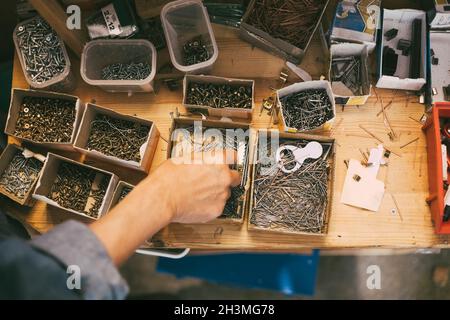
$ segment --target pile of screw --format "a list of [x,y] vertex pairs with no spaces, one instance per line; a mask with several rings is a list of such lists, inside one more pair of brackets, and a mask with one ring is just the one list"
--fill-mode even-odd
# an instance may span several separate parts
[[40,161],[34,158],[25,158],[20,151],[13,158],[8,166],[0,177],[0,188],[7,193],[13,195],[19,199],[23,200],[30,190],[38,177],[43,165]]
[[[328,162],[321,158],[317,160],[308,159],[298,170],[288,174],[281,171],[275,161],[275,156],[273,150],[268,154],[271,160],[269,166],[261,161],[257,162],[254,186],[252,214],[250,218],[250,223],[259,228],[281,231],[292,232],[322,233],[326,222],[326,211],[328,200]],[[282,141],[279,146],[288,145],[293,145],[304,148],[306,142],[297,141]],[[270,151],[270,141],[265,149]],[[290,163],[290,156],[284,160]]]
[[325,89],[308,89],[282,97],[280,100],[282,106],[282,110],[286,125],[291,128],[294,128],[300,131],[317,129],[318,128],[333,118],[333,110],[331,101],[327,92]]
[[254,5],[250,14],[245,22],[267,33],[273,37],[281,39],[299,48],[305,48],[314,31],[322,11],[326,2],[325,0],[316,1],[306,0],[256,0]]
[[132,188],[130,187],[124,186],[121,191],[118,201],[119,202],[121,202],[132,190]]
[[186,95],[186,103],[191,105],[208,106],[214,108],[237,108],[252,109],[252,87],[250,86],[216,84],[191,82],[189,83]]
[[342,82],[348,89],[352,91],[354,95],[363,95],[362,80],[362,74],[361,61],[360,57],[351,56],[353,57],[337,58],[332,59],[332,82]]
[[151,67],[149,63],[145,62],[141,62],[139,63],[131,63],[127,64],[121,63],[117,63],[108,65],[102,69],[101,74],[101,80],[141,80],[145,79],[150,75],[151,71]]
[[184,66],[188,66],[200,63],[206,61],[210,59],[210,54],[206,46],[203,42],[201,37],[199,36],[185,43],[183,47],[183,54]]
[[70,142],[72,137],[76,113],[75,105],[75,101],[57,98],[52,98],[25,96],[22,101],[17,120],[14,133],[18,137],[31,140],[35,142],[65,143]]
[[25,65],[25,70],[33,83],[41,84],[63,73],[66,67],[66,61],[62,47],[62,43],[55,31],[49,26],[47,22],[40,17],[37,17],[27,23],[18,26],[16,34],[21,55]]
[[[81,212],[93,218],[97,218],[99,209],[103,201],[109,182],[109,177],[104,175],[101,181],[96,189],[93,188],[94,181],[98,172],[92,169],[83,167],[75,164],[64,162],[59,166],[55,183],[53,185],[50,191],[49,198],[57,202],[61,207]],[[90,198],[94,201],[93,205],[88,209],[86,207]]]
[[87,150],[95,150],[104,154],[105,155],[116,157],[123,160],[140,162],[141,158],[140,151],[141,146],[146,142],[149,134],[150,128],[148,125],[141,124],[137,122],[133,122],[128,120],[113,118],[107,115],[98,114],[92,123],[87,145]]
[[[194,138],[194,126],[184,128],[190,133],[190,141],[187,142],[191,144],[193,152],[197,153],[206,152],[219,149],[232,149],[238,151],[239,145],[238,147],[239,142],[237,138],[233,138],[232,134],[227,134],[227,129],[216,128],[222,133],[223,141],[215,141],[214,139],[206,138],[207,135],[203,134],[202,135],[205,139],[199,144]],[[244,194],[244,188],[242,185],[231,189],[231,195],[225,205],[224,210],[219,218],[232,219],[238,219],[242,218],[242,210],[243,201],[242,197]],[[245,171],[245,164],[238,164],[231,167],[233,169],[239,171],[242,175]],[[179,141],[174,142],[173,148],[177,148],[177,143],[185,143],[185,141]],[[247,157],[247,148],[245,148],[246,151],[243,157],[243,162]],[[203,128],[204,131],[209,128]],[[247,145],[248,141],[245,142]]]

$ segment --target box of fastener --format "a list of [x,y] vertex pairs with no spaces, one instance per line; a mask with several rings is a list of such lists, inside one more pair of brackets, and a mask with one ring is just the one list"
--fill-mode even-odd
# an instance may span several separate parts
[[87,104],[80,124],[79,129],[74,145],[77,150],[90,157],[126,167],[148,172],[158,143],[160,134],[156,126],[152,121],[118,113],[112,110],[93,104]]
[[73,145],[84,107],[81,103],[79,98],[75,96],[59,93],[13,88],[12,90],[10,106],[5,127],[5,134],[16,138],[20,140],[36,144],[55,149],[73,149]]
[[124,181],[119,181],[115,190],[111,201],[108,210],[108,212],[120,202],[132,191],[135,186],[128,183]]
[[235,79],[203,75],[186,75],[183,82],[183,104],[188,110],[203,111],[202,113],[211,116],[250,119],[252,118],[252,111],[254,103],[254,80]]
[[231,195],[225,206],[223,213],[219,218],[219,222],[242,223],[248,201],[249,179],[249,146],[251,143],[251,137],[249,124],[225,121],[213,120],[197,120],[193,118],[174,118],[170,133],[170,139],[167,150],[167,158],[178,158],[179,162],[184,160],[191,162],[191,153],[212,152],[224,149],[234,149],[237,153],[237,163],[231,167],[240,172],[242,177],[241,184],[231,190]]
[[39,177],[45,159],[44,155],[36,154],[27,149],[25,149],[14,144],[8,144],[4,150],[0,157],[0,193],[6,196],[21,205],[31,206],[35,203],[32,198],[32,194]]
[[336,104],[347,105],[364,105],[370,96],[371,92],[371,86],[369,74],[369,67],[367,46],[362,44],[345,43],[331,45],[330,52],[330,64],[329,77]]
[[336,10],[336,14],[333,20],[331,35],[331,42],[353,42],[366,44],[369,52],[372,52],[376,46],[377,34],[378,26],[380,22],[380,12],[381,0],[355,0],[351,1],[340,1],[337,6]]
[[117,176],[107,171],[83,164],[78,162],[55,154],[49,153],[45,162],[39,179],[33,194],[33,198],[44,202],[59,209],[85,217],[96,220],[103,216],[108,210],[114,191],[119,180]]
[[430,24],[429,43],[430,43],[429,58],[428,56],[430,75],[430,80],[428,84],[428,94],[432,103],[446,101],[450,101],[450,58],[448,60],[450,44],[450,13],[436,13]]
[[[244,40],[260,48],[296,64],[300,63],[304,56],[306,51],[310,44],[314,34],[318,28],[330,0],[310,1],[301,2],[299,1],[273,1],[267,2],[256,0],[251,0],[241,22],[239,35]],[[304,8],[300,11],[299,7],[302,3],[307,6],[314,6],[310,13]],[[266,25],[268,18],[272,19],[273,24]],[[295,34],[296,40],[291,40],[290,34]],[[292,14],[292,16],[285,16],[285,14]],[[286,29],[292,28],[290,32]],[[260,18],[262,14],[265,18]],[[304,27],[304,31],[299,29]]]
[[331,213],[336,159],[334,139],[315,135],[298,133],[296,134],[279,132],[275,130],[258,130],[250,152],[252,156],[251,182],[248,225],[248,229],[269,232],[274,232],[313,236],[323,236],[327,234],[329,220]]
[[382,26],[378,51],[378,80],[376,86],[379,88],[398,89],[416,91],[420,91],[426,82],[427,72],[427,37],[426,14],[424,11],[409,9],[404,9],[392,10],[384,9],[382,16]]
[[321,80],[319,81],[310,81],[292,84],[277,91],[277,103],[279,111],[280,126],[283,131],[292,133],[299,132],[311,132],[323,130],[330,130],[336,115],[334,95],[331,88],[330,82]]
[[429,191],[429,196],[426,201],[430,207],[431,217],[434,223],[435,231],[438,234],[450,234],[450,198],[448,169],[450,160],[449,154],[450,142],[450,103],[436,103],[432,110],[432,115],[427,120],[422,129],[425,132],[427,144],[428,171]]

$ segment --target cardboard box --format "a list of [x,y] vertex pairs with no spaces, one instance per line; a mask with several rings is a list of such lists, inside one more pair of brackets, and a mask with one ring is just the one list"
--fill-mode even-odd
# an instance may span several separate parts
[[[45,160],[45,157],[39,154],[35,154],[29,150],[25,149],[14,144],[8,144],[4,150],[0,157],[0,178],[9,166],[12,160],[17,154],[22,153],[25,158],[33,157],[42,162]],[[18,197],[15,195],[10,193],[6,190],[0,187],[0,193],[6,196],[21,205],[29,206],[33,206],[35,201],[33,201],[32,196],[35,187],[39,177],[39,174],[30,187],[30,188],[26,193],[23,199]]]
[[282,131],[294,133],[297,132],[301,132],[296,128],[288,127],[286,123],[282,104],[280,99],[286,96],[300,92],[305,90],[314,89],[325,89],[332,105],[333,118],[329,120],[321,126],[316,128],[312,130],[306,130],[302,132],[312,132],[322,130],[330,130],[333,122],[336,115],[335,104],[335,100],[329,81],[318,80],[320,81],[312,81],[297,83],[291,85],[283,88],[277,91],[277,103],[279,110],[279,118],[281,119],[280,124]]
[[450,0],[434,0],[435,6],[436,11],[441,12],[450,12]]
[[450,101],[450,96],[444,92],[444,88],[450,88],[450,76],[449,72],[450,68],[450,60],[448,59],[450,44],[450,13],[437,13],[430,25],[431,30],[429,34],[430,40],[430,48],[428,56],[430,75],[430,80],[428,84],[428,94],[432,103],[439,102]]
[[[426,14],[424,11],[409,9],[389,10],[384,8],[383,13],[383,19],[382,32],[380,36],[381,40],[379,44],[378,59],[379,62],[378,69],[379,78],[376,86],[379,88],[398,89],[416,91],[420,91],[426,82],[427,70],[427,35]],[[412,41],[413,37],[413,30],[412,26],[415,19],[419,19],[422,21],[421,26],[420,53],[419,62],[420,66],[419,71],[420,76],[415,78],[410,78],[410,60],[413,53],[407,55],[403,55],[401,50],[397,49],[399,41],[403,39]],[[383,65],[392,61],[385,61],[383,54],[383,48],[386,46],[393,49],[398,56],[398,61],[394,75],[389,75],[383,74]],[[397,29],[398,33],[396,37],[388,41],[384,34],[393,28]]]
[[336,10],[336,14],[333,20],[331,34],[331,38],[332,42],[350,42],[366,44],[368,49],[369,53],[375,49],[376,45],[378,26],[380,22],[381,0],[355,0],[351,1],[340,1],[337,6]]
[[304,48],[300,48],[285,41],[275,37],[253,26],[248,23],[248,18],[254,9],[256,2],[255,0],[251,0],[243,17],[241,22],[239,34],[242,39],[260,48],[285,59],[295,64],[300,64],[304,56],[306,51],[310,44],[314,34],[318,28],[330,0],[326,1],[319,17],[317,20],[315,27],[309,36],[309,39]]
[[319,233],[300,232],[279,228],[262,228],[251,223],[251,220],[255,203],[254,188],[255,188],[254,184],[256,177],[256,165],[258,162],[258,151],[261,133],[267,133],[269,140],[272,136],[272,132],[263,129],[256,132],[256,137],[252,145],[252,149],[250,153],[252,157],[251,162],[251,177],[250,179],[251,183],[248,210],[248,230],[257,230],[269,232],[274,232],[295,234],[313,236],[323,236],[327,234],[328,230],[328,223],[330,218],[332,205],[335,176],[336,153],[334,139],[315,135],[299,133],[289,133],[277,132],[279,139],[300,140],[316,141],[322,143],[331,144],[331,149],[327,156],[330,169],[328,173],[328,196],[324,222],[324,224],[321,232]]
[[126,187],[133,189],[135,186],[128,183],[124,181],[119,181],[115,190],[111,201],[108,208],[107,212],[111,211],[111,209],[117,205],[120,201],[119,200],[123,189]]
[[[197,122],[201,123],[202,128],[217,129],[240,129],[249,135],[248,147],[252,144],[249,124],[240,123],[216,120],[197,120],[193,118],[174,118],[170,131],[170,139],[168,143],[167,154],[167,159],[179,156],[181,155],[176,153],[174,146],[178,136],[177,129],[180,129],[192,126]],[[241,198],[237,212],[240,218],[227,218],[219,217],[220,223],[243,223],[244,218],[248,201],[250,183],[249,176],[249,163],[251,155],[247,152],[248,156],[244,161],[243,185],[244,193]]]
[[[202,75],[186,75],[183,81],[183,104],[189,111],[193,110],[210,116],[235,118],[250,119],[252,118],[252,112],[254,105],[254,81],[252,80],[236,79],[212,76]],[[190,83],[208,83],[215,84],[236,85],[240,85],[246,87],[251,87],[252,93],[252,105],[251,109],[237,108],[215,108],[212,106],[187,104],[186,100],[187,98],[187,91]]]
[[89,216],[82,212],[60,206],[57,202],[49,198],[48,196],[56,179],[58,170],[60,165],[65,162],[71,163],[81,167],[88,168],[94,170],[99,174],[106,175],[110,180],[106,192],[99,210],[97,219],[101,218],[108,210],[114,191],[119,180],[117,176],[110,172],[87,165],[52,153],[48,153],[45,163],[33,194],[33,198],[70,213],[76,214],[85,217],[96,220],[95,218]]
[[[19,140],[28,142],[53,149],[65,150],[69,150],[73,149],[73,145],[81,118],[82,117],[83,107],[78,97],[66,94],[60,93],[13,88],[12,90],[10,106],[4,132],[8,135],[14,137]],[[72,135],[70,141],[65,143],[59,142],[41,142],[19,137],[14,134],[15,129],[18,118],[21,105],[24,97],[28,97],[26,96],[59,99],[64,99],[74,101],[76,110],[75,119],[73,126]]]
[[347,90],[342,90],[347,88],[340,82],[330,82],[335,99],[336,104],[347,105],[364,105],[367,101],[371,94],[371,86],[369,74],[368,49],[366,45],[350,43],[344,43],[340,44],[335,44],[331,45],[330,60],[329,79],[332,80],[332,62],[334,58],[357,57],[361,62],[361,80],[362,95],[355,95]]
[[[151,164],[159,139],[160,133],[152,121],[147,120],[127,115],[121,114],[112,110],[96,105],[88,103],[86,106],[74,145],[75,149],[84,154],[90,157],[129,168],[137,169],[146,172],[150,171]],[[140,151],[141,160],[139,162],[121,159],[117,157],[106,155],[99,151],[87,149],[87,145],[90,134],[92,122],[98,114],[109,116],[116,119],[121,119],[149,126],[150,129],[147,140],[144,145],[141,146]]]

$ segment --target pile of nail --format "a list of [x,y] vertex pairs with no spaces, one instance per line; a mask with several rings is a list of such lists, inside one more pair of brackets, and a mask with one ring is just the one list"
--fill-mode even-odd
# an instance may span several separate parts
[[191,105],[206,106],[214,108],[237,108],[252,109],[252,87],[250,86],[203,83],[190,82],[188,86],[186,94],[186,103]]
[[206,61],[210,59],[210,54],[208,50],[201,37],[198,37],[186,42],[183,47],[183,56],[184,66],[188,66],[200,63]]
[[76,113],[76,102],[69,100],[57,98],[52,98],[25,96],[22,101],[19,111],[14,133],[18,137],[42,143],[67,143],[71,141],[73,132]]
[[45,20],[38,16],[27,23],[19,25],[16,33],[18,44],[24,65],[25,69],[32,82],[39,84],[46,82],[63,73],[67,64],[62,47],[63,44],[56,33]]
[[[56,179],[49,193],[49,198],[57,202],[61,207],[83,213],[94,218],[98,218],[98,212],[104,199],[110,178],[92,169],[83,167],[72,163],[62,162],[58,169]],[[93,185],[98,174],[102,175],[100,182],[95,186]]]
[[30,191],[33,185],[37,180],[43,165],[40,161],[34,158],[25,158],[20,151],[13,158],[3,173],[0,178],[0,188],[7,193],[13,195],[19,199],[23,200]]
[[[250,222],[254,227],[283,232],[320,233],[324,231],[326,219],[326,211],[328,200],[328,161],[322,157],[316,160],[307,159],[298,170],[291,173],[282,172],[275,160],[275,150],[270,150],[270,142],[260,150],[255,174],[253,198],[253,205]],[[287,145],[293,145],[299,147],[304,147],[308,141],[285,141],[280,141],[280,146]],[[286,154],[286,163],[290,162],[291,157]]]
[[[246,160],[248,156],[248,137],[243,142],[233,134],[234,129],[229,129],[229,130],[217,128],[213,129],[222,132],[222,139],[217,140],[213,137],[204,134],[204,131],[211,128],[203,128],[202,141],[197,141],[197,136],[199,133],[195,130],[193,125],[188,127],[184,128],[190,135],[189,141],[186,141],[186,136],[180,135],[179,139],[175,139],[173,146],[173,150],[179,148],[184,151],[182,144],[189,143],[193,152],[199,153],[222,149],[232,149],[242,155],[237,164],[231,166],[231,168],[240,172],[242,176],[242,180],[241,185],[231,189],[231,195],[225,205],[224,210],[219,218],[226,219],[241,219],[243,214],[242,210],[245,180],[247,173],[248,165]],[[241,148],[246,151],[241,152]],[[182,156],[180,153],[178,156]]]
[[326,2],[325,0],[314,1],[310,0],[256,0],[250,13],[245,22],[267,33],[275,38],[281,39],[299,48],[305,49],[315,29]]
[[331,72],[332,82],[340,82],[344,84],[354,95],[363,95],[363,89],[362,85],[363,81],[362,77],[361,58],[356,56],[350,56],[352,57],[333,58]]
[[140,162],[141,160],[140,149],[147,141],[150,129],[148,125],[141,124],[137,122],[116,118],[102,114],[97,114],[92,123],[86,149],[98,151],[105,155],[116,157],[123,160]]
[[141,80],[145,79],[150,75],[151,71],[151,67],[149,63],[145,62],[141,62],[139,63],[131,63],[127,64],[123,63],[117,63],[108,65],[103,68],[101,72],[101,80]]
[[121,202],[132,190],[132,188],[127,186],[124,186],[121,191],[118,201],[119,202]]
[[294,128],[300,131],[313,130],[318,128],[334,117],[332,103],[326,90],[324,89],[308,89],[279,98],[282,106],[282,113],[287,127]]

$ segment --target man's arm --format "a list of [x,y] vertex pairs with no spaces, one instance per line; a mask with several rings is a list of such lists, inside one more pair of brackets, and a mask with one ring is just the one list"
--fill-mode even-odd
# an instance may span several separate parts
[[[129,195],[104,217],[88,226],[72,221],[67,222],[30,242],[8,239],[0,241],[0,298],[69,299],[76,298],[99,299],[124,299],[129,290],[115,267],[123,262],[145,241],[170,222],[193,223],[206,222],[220,215],[230,194],[230,187],[238,185],[240,181],[239,174],[224,164],[212,165],[191,165],[175,164],[169,160],[164,163],[133,190]],[[67,267],[73,265],[79,267],[81,278],[81,290],[70,291],[67,287]]]

